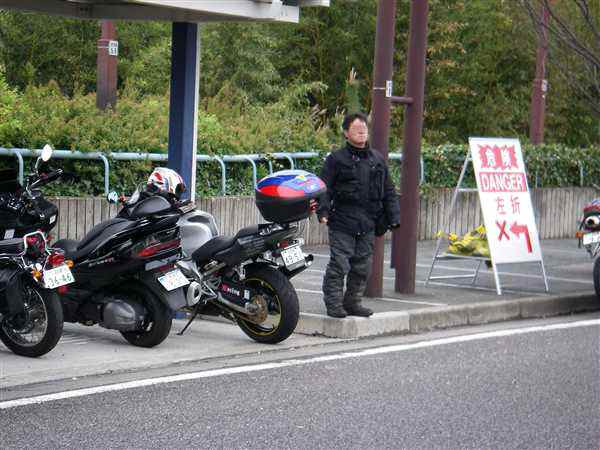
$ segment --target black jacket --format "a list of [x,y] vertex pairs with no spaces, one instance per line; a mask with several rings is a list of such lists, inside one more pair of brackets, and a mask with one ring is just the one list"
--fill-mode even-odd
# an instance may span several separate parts
[[320,175],[327,187],[327,192],[321,197],[317,214],[319,218],[327,217],[329,228],[353,234],[367,233],[375,230],[376,222],[383,217],[390,224],[400,224],[400,214],[398,198],[385,161],[379,153],[368,148],[364,149],[358,149],[347,143],[346,147],[331,153],[326,159]]

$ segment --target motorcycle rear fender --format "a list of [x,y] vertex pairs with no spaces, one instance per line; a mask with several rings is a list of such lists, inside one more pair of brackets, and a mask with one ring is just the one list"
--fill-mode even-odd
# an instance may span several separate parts
[[179,288],[172,291],[168,291],[159,283],[157,279],[160,274],[156,272],[144,272],[139,278],[140,282],[155,294],[161,301],[163,303],[171,309],[176,311],[187,305],[183,288]]
[[0,311],[6,315],[11,316],[22,312],[24,307],[22,293],[22,280],[21,275],[23,271],[19,268],[4,268],[0,270]]

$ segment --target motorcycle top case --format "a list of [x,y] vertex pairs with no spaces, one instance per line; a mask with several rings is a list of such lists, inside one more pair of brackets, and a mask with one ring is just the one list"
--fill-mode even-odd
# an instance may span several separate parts
[[311,200],[317,200],[326,190],[325,184],[318,176],[303,170],[286,170],[276,172],[260,180],[255,191],[256,204],[264,219],[271,222],[280,223],[294,222],[308,218],[313,210]]

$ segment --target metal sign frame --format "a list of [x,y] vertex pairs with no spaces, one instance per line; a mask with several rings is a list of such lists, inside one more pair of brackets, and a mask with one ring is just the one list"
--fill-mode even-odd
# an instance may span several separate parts
[[[471,284],[464,287],[474,287],[482,264],[486,262],[492,265],[493,274],[494,278],[497,295],[502,295],[502,289],[498,269],[498,264],[494,260],[492,251],[490,247],[490,258],[484,257],[450,254],[445,252],[440,253],[442,242],[449,242],[447,237],[440,235],[437,239],[434,253],[431,265],[429,269],[425,285],[429,285],[430,281],[435,280],[465,278],[471,278]],[[473,272],[469,274],[453,275],[444,275],[432,276],[435,264],[439,260],[469,260],[473,261],[477,264]],[[455,189],[453,195],[448,214],[451,219],[455,211],[456,204],[459,194],[469,192],[476,192],[479,198],[479,190],[476,188],[467,188],[463,187],[463,182],[469,163],[473,163],[470,149],[469,148]],[[545,288],[545,292],[549,292],[549,286],[545,269],[542,257],[540,261]],[[517,262],[509,264],[523,264]],[[480,209],[482,204],[478,201]]]

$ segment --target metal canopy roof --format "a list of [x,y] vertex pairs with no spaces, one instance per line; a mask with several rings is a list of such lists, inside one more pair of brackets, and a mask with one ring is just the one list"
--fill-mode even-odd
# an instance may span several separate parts
[[241,21],[249,20],[254,21],[267,21],[298,22],[301,7],[312,6],[329,6],[331,0],[0,0],[0,9],[6,9],[44,13],[76,18],[91,19],[132,20],[154,20],[176,22]]

